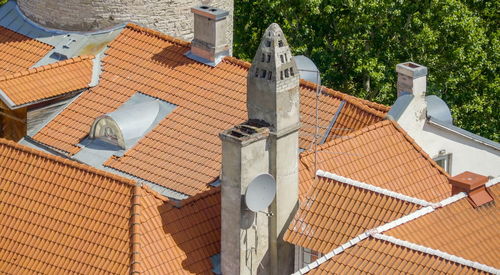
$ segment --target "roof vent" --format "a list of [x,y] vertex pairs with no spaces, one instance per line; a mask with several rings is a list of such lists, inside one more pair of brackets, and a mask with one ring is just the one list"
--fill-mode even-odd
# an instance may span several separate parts
[[490,202],[494,200],[492,195],[488,191],[485,186],[489,179],[485,176],[466,171],[456,176],[449,179],[449,181],[452,186],[452,194],[454,195],[461,192],[467,192],[469,200],[474,207],[478,207]]
[[226,33],[227,17],[229,12],[221,9],[205,5],[201,5],[191,9],[194,15],[194,38],[191,44],[191,50],[185,55],[188,57],[199,62],[212,66],[216,66],[221,61],[223,57],[229,55],[229,46],[226,39]]

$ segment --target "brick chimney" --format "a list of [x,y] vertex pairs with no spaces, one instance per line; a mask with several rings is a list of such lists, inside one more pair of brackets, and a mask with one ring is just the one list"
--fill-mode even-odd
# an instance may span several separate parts
[[211,66],[216,66],[221,61],[223,57],[229,55],[229,46],[226,37],[226,30],[228,11],[206,5],[203,5],[191,8],[194,15],[194,38],[191,44],[191,50],[186,55],[190,58]]
[[406,63],[401,63],[396,66],[396,70],[398,74],[397,89],[398,97],[406,93],[410,93],[417,97],[424,98],[426,93],[426,85],[427,67],[411,62],[404,62]]
[[461,192],[467,192],[469,200],[474,207],[478,207],[490,202],[494,200],[492,195],[489,192],[485,186],[489,179],[485,176],[466,171],[460,174],[449,179],[449,181],[452,186],[452,194],[454,195]]

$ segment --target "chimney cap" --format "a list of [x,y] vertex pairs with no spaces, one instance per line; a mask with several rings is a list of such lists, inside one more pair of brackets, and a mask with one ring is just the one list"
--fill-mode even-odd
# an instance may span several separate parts
[[217,20],[223,19],[229,15],[229,12],[212,6],[204,5],[198,5],[200,6],[192,7],[191,10],[194,13],[210,19]]
[[488,183],[488,177],[467,171],[462,173],[451,178],[450,179],[450,183],[454,186],[464,190],[464,191],[469,192],[479,187],[484,186],[487,181]]
[[396,65],[396,72],[410,77],[414,79],[427,75],[427,67],[424,66],[413,62],[405,62]]

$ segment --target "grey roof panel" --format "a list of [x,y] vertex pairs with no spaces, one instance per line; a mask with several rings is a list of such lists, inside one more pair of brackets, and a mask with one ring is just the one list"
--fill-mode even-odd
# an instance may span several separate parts
[[299,70],[300,78],[318,84],[319,86],[321,82],[321,78],[319,75],[319,71],[317,67],[313,61],[307,57],[302,55],[298,55],[300,56],[294,56],[294,59],[296,63],[298,70]]
[[427,117],[431,117],[438,120],[446,123],[451,124],[453,123],[452,116],[449,108],[447,104],[440,98],[434,95],[429,95],[431,96],[426,96],[427,108]]
[[391,108],[387,115],[389,117],[390,117],[396,121],[399,119],[413,99],[414,98],[413,94],[407,93],[404,94],[400,96],[399,96]]
[[480,136],[467,131],[463,129],[446,122],[441,121],[432,117],[430,119],[429,117],[429,122],[434,125],[438,126],[449,131],[454,132],[465,137],[493,148],[497,150],[500,150],[500,144],[496,142]]

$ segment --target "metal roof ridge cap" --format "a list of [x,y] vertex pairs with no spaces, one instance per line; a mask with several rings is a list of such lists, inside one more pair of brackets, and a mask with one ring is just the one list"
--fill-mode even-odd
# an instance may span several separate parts
[[365,232],[362,232],[364,233],[358,235],[352,239],[341,245],[314,261],[303,267],[296,272],[291,275],[298,275],[305,274],[313,269],[326,262],[335,256],[343,252],[347,249],[353,246],[359,242],[369,237],[370,235]]
[[[454,125],[446,125],[446,123],[442,122],[439,120],[432,117],[430,117],[427,121],[431,124],[439,127],[446,130],[457,134],[471,140],[476,141],[476,142],[500,151],[500,144],[488,139],[473,133]],[[453,127],[455,127],[470,134],[472,135],[470,135],[465,134],[458,131],[452,128]],[[493,143],[493,144],[486,142],[475,137],[474,136],[477,136],[485,139]]]
[[90,81],[88,85],[90,87],[94,87],[98,85],[100,79],[100,75],[102,71],[102,64],[101,62],[104,54],[102,53],[104,52],[99,52],[92,60],[92,70],[91,77]]
[[387,235],[378,233],[373,235],[374,238],[392,243],[396,245],[408,248],[420,252],[442,258],[446,260],[450,261],[486,272],[500,274],[500,270],[490,266],[483,264],[479,262],[473,261],[451,254],[435,249],[400,239]]
[[377,193],[395,198],[401,200],[423,206],[428,206],[433,204],[427,201],[396,192],[383,188],[355,180],[338,175],[320,170],[318,170],[316,174],[318,176],[325,177],[331,179],[360,188],[368,190]]

